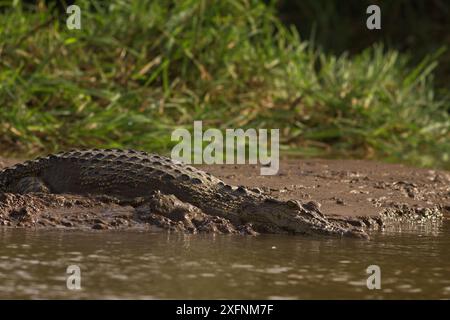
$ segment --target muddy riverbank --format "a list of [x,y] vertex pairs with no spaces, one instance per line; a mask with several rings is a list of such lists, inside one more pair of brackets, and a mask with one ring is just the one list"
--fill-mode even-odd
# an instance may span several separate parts
[[310,159],[306,160],[286,160],[281,162],[280,169],[276,176],[260,176],[258,166],[217,166],[201,167],[233,184],[243,184],[250,187],[261,187],[276,197],[282,199],[298,199],[304,202],[314,200],[321,204],[321,210],[327,217],[336,219],[347,220],[383,216],[385,223],[392,217],[398,220],[419,221],[431,217],[441,217],[448,218],[450,214],[450,172],[410,167],[404,165],[358,160],[331,160]]
[[[258,188],[280,199],[295,199],[304,203],[314,201],[320,204],[320,211],[328,218],[344,225],[351,225],[367,228],[382,228],[395,223],[411,222],[415,224],[428,223],[436,223],[450,216],[450,172],[412,168],[401,165],[384,164],[376,162],[352,160],[286,160],[281,162],[279,173],[274,176],[260,176],[259,166],[245,165],[240,166],[230,165],[199,166],[203,169],[231,184]],[[0,197],[0,225],[11,227],[79,229],[127,229],[160,228],[191,233],[237,233],[254,234],[251,225],[234,225],[226,219],[206,215],[187,206],[181,211],[177,209],[184,205],[170,199],[161,203],[154,203],[152,207],[154,212],[142,211],[146,208],[120,204],[106,197],[89,197],[58,195],[25,195],[3,194]],[[162,215],[153,209],[159,206],[174,206],[171,215]],[[17,160],[0,158],[0,168],[15,164]]]

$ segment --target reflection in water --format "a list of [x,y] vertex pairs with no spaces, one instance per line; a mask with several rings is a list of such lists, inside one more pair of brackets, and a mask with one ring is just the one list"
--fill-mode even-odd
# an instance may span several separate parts
[[[431,232],[410,231],[375,233],[371,242],[354,239],[315,239],[292,236],[234,236],[169,234],[165,232],[98,232],[36,231],[0,228],[0,298],[197,298],[201,299],[232,298],[254,299],[279,298],[289,299],[326,298],[450,298],[450,223],[445,223]],[[81,291],[71,291],[66,288],[66,267],[73,264],[81,266]],[[366,286],[366,268],[370,265],[378,265],[381,269],[381,290],[368,290]]]

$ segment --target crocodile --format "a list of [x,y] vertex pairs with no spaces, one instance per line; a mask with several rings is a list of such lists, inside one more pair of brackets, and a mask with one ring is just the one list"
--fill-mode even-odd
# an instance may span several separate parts
[[330,221],[320,212],[318,203],[312,201],[305,203],[295,200],[281,201],[257,188],[247,188],[243,186],[233,186],[210,174],[194,167],[161,155],[133,150],[107,149],[87,149],[66,151],[26,161],[0,171],[0,193],[13,193],[17,194],[38,193],[87,195],[102,195],[113,198],[122,203],[134,204],[142,202],[156,194],[169,195],[197,208],[206,214],[228,219],[236,225],[251,224],[257,232],[274,233],[283,232],[307,235],[326,235],[330,236],[368,238],[367,233],[360,228],[344,226]]

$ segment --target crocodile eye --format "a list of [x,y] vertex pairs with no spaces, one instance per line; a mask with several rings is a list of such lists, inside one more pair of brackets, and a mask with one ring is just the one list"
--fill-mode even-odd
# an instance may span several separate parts
[[295,209],[300,209],[300,203],[299,205],[298,201],[292,200],[288,200],[287,203],[288,206]]

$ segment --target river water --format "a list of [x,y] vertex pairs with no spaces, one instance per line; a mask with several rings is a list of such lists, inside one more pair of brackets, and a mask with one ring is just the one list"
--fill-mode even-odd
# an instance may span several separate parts
[[[441,225],[420,230],[406,228],[373,233],[371,241],[352,239],[314,239],[297,236],[265,235],[260,236],[196,235],[171,234],[159,231],[105,232],[31,230],[0,228],[0,298],[32,298],[36,299],[55,298],[72,299],[76,298],[201,299],[361,299],[450,298],[450,222],[445,222]],[[368,269],[371,264],[380,267],[380,289],[367,289]],[[67,273],[67,267],[76,265],[74,273]],[[81,290],[73,289],[75,284],[80,284]],[[74,278],[79,270],[80,282]],[[377,284],[373,275],[369,283]]]

